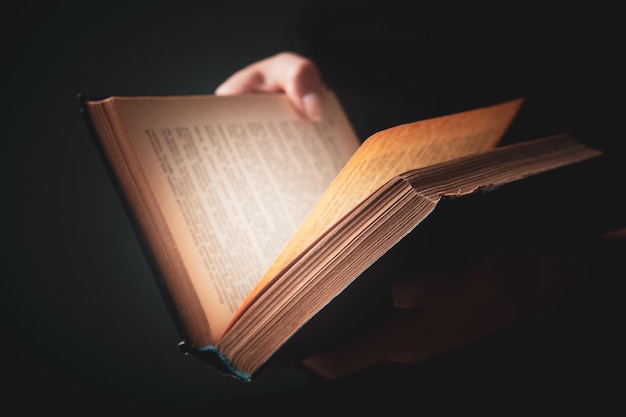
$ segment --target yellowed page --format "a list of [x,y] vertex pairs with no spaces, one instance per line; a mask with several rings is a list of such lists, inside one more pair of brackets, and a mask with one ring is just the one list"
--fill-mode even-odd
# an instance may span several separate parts
[[358,147],[359,142],[333,95],[327,97],[327,118],[321,123],[306,121],[294,111],[282,95],[245,95],[229,97],[210,96],[151,98],[115,98],[115,104],[122,122],[141,162],[142,167],[204,309],[213,335],[220,335],[235,311],[259,280],[310,210]]
[[[325,230],[336,222],[361,201],[393,177],[413,169],[426,166],[495,147],[510,124],[522,103],[522,98],[508,102],[452,115],[397,126],[377,133],[368,138],[354,155],[315,206],[297,231],[246,301],[251,301],[292,260],[314,241]],[[247,307],[245,302],[235,318]]]

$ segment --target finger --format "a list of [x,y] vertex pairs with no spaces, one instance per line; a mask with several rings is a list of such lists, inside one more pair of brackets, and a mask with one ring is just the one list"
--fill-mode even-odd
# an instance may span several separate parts
[[380,327],[364,338],[338,349],[316,355],[306,360],[304,364],[328,379],[335,379],[382,362],[405,364],[418,363],[437,355],[447,352],[511,325],[519,320],[519,316],[511,309],[506,297],[501,297],[499,292],[484,287],[482,283],[476,281],[475,287],[467,287],[462,291],[452,291],[441,301],[427,308],[406,310],[390,318]]
[[218,95],[223,95],[247,93],[259,93],[284,92],[292,105],[299,113],[312,120],[320,120],[323,116],[323,103],[322,96],[324,88],[318,69],[312,61],[293,53],[281,53],[252,64],[235,73],[222,83],[214,92]]
[[367,368],[383,361],[385,357],[385,353],[381,348],[385,347],[379,343],[377,333],[373,333],[360,340],[359,340],[335,350],[320,353],[306,359],[302,363],[309,368],[320,375],[328,379],[336,379],[341,377]]
[[215,89],[215,95],[231,95],[247,93],[272,92],[277,92],[282,91],[278,88],[271,90],[266,83],[265,78],[261,70],[256,68],[255,65],[251,65],[240,70],[233,74]]
[[393,306],[400,309],[414,309],[430,307],[438,303],[454,290],[458,284],[451,281],[447,273],[428,270],[422,270],[414,276],[394,280],[391,285],[391,291]]
[[428,309],[424,311],[416,310],[402,313],[389,319],[382,326],[363,338],[331,351],[319,353],[304,360],[303,364],[315,372],[328,379],[337,379],[384,362],[409,364],[416,363],[443,352],[459,345],[459,335],[450,332],[450,323],[438,312],[433,313]]
[[274,71],[268,72],[268,81],[284,89],[288,98],[294,107],[311,120],[321,120],[323,116],[323,103],[322,96],[325,88],[322,81],[318,69],[312,61],[294,54],[287,53],[279,56],[281,57],[271,64],[276,66]]
[[384,346],[384,348],[378,348],[383,351],[383,360],[391,363],[406,364],[418,363],[435,356],[452,350],[472,341],[489,332],[487,325],[483,324],[479,318],[474,318],[471,311],[467,311],[463,306],[437,306],[423,310],[412,310],[401,313],[389,320],[377,335],[376,342]]

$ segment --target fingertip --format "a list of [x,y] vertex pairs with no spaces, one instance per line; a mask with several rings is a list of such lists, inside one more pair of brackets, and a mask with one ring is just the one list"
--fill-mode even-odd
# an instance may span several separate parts
[[224,84],[222,83],[214,90],[214,94],[217,95],[228,95],[229,91],[228,87]]
[[312,357],[306,359],[302,362],[305,366],[313,371],[318,374],[327,379],[337,379],[343,375],[342,371],[336,369],[334,362],[330,361],[324,356],[319,355]]
[[311,92],[304,95],[301,100],[304,111],[307,118],[314,121],[322,121],[324,113],[323,102],[319,93]]
[[328,379],[337,379],[370,367],[383,361],[386,355],[385,344],[380,342],[377,332],[368,335],[363,339],[355,340],[354,342],[334,350],[319,353],[306,359],[302,363],[308,368]]

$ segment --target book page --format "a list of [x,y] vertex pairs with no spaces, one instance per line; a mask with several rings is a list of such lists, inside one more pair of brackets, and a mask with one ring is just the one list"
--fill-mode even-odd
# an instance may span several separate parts
[[307,214],[358,147],[359,142],[333,95],[329,94],[326,104],[326,119],[320,123],[307,121],[295,112],[283,96],[266,94],[223,97],[207,96],[144,98],[116,98],[115,107],[139,158],[146,177],[207,317],[213,335],[220,335],[228,321],[277,256]]
[[277,274],[306,248],[314,242],[322,232],[338,221],[360,202],[392,178],[410,170],[489,149],[496,146],[515,116],[523,100],[519,99],[496,105],[460,113],[397,126],[374,134],[365,141],[314,207],[296,233],[248,298],[235,318],[246,308],[248,303],[255,299],[265,286],[270,285]]
[[[245,373],[253,373],[258,366],[268,360],[285,341],[302,329],[313,319],[313,333],[291,345],[309,344],[338,337],[356,327],[355,320],[365,324],[376,320],[375,315],[389,310],[388,276],[401,261],[429,261],[434,255],[438,262],[445,262],[446,254],[439,258],[436,252],[429,252],[431,243],[439,249],[453,248],[452,257],[458,256],[481,230],[493,229],[502,231],[501,241],[512,231],[511,242],[528,237],[535,237],[539,229],[549,230],[542,222],[555,223],[554,215],[543,218],[542,204],[535,201],[524,203],[523,196],[512,197],[508,191],[496,192],[504,185],[544,172],[599,156],[601,152],[585,146],[567,134],[531,140],[427,166],[394,177],[357,205],[355,209],[331,226],[329,232],[287,267],[276,285],[269,286],[232,326],[217,346]],[[401,252],[375,265],[377,270],[360,277],[365,270],[410,233],[412,243],[399,247]],[[414,229],[440,205],[445,206],[431,218],[434,222],[419,231]],[[462,210],[451,212],[449,201],[471,194],[477,196],[453,206]],[[514,213],[520,214],[511,225],[503,227],[502,219],[493,209],[506,217]],[[531,181],[525,189],[535,196],[541,195],[538,184]],[[551,182],[550,188],[562,187],[562,177]],[[571,230],[571,220],[561,223]],[[344,323],[345,316],[352,316]]]

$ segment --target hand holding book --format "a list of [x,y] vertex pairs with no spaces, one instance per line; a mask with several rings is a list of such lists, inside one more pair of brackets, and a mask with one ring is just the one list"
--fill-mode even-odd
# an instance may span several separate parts
[[322,98],[324,88],[319,71],[313,62],[306,58],[290,52],[283,52],[251,64],[233,74],[218,87],[215,92],[216,95],[227,95],[247,93],[286,93],[290,102],[297,111],[313,121],[320,121],[324,111]]
[[[376,265],[376,273],[389,275],[390,284],[389,293],[397,313],[362,337],[340,348],[313,356],[304,361],[305,365],[328,378],[337,378],[380,362],[415,363],[430,357],[453,349],[545,311],[557,298],[557,294],[577,279],[575,260],[564,253],[534,253],[528,250],[509,250],[499,253],[495,251],[468,258],[452,267],[436,266],[429,270],[384,270],[391,258],[387,257]],[[314,107],[307,107],[305,97],[320,97],[323,86],[319,72],[308,58],[289,53],[281,53],[252,64],[238,71],[222,83],[215,92],[219,95],[266,92],[284,92],[294,107],[314,121],[323,111],[321,100],[314,100]],[[514,270],[523,264],[528,273],[522,274]],[[412,264],[406,259],[397,263],[402,265]],[[272,79],[271,86],[266,83]]]
[[[369,332],[339,348],[317,354],[303,361],[307,367],[329,379],[336,379],[380,363],[413,364],[450,351],[524,321],[543,317],[553,309],[562,294],[580,278],[582,269],[575,257],[564,253],[542,253],[538,251],[509,249],[468,257],[452,266],[448,264],[426,270],[407,271],[403,274],[392,276],[392,283],[389,290],[396,313]],[[519,269],[522,265],[526,273],[520,273]]]
[[[448,115],[401,124],[359,139],[333,91],[323,90],[323,117],[320,121],[308,120],[294,104],[307,88],[297,88],[299,76],[320,80],[308,64],[291,55],[280,55],[236,73],[236,86],[220,88],[220,92],[271,92],[256,94],[80,98],[84,116],[129,212],[182,337],[181,348],[221,372],[249,382],[279,368],[302,361],[328,377],[339,376],[381,361],[414,362],[461,345],[539,311],[548,280],[528,280],[523,276],[541,277],[526,259],[518,263],[497,261],[509,250],[536,248],[554,238],[564,243],[584,229],[583,218],[593,225],[604,218],[594,215],[595,199],[581,198],[577,185],[589,180],[587,166],[603,154],[564,133],[504,146],[497,146],[524,100],[518,99]],[[306,71],[285,71],[297,81],[278,82],[260,71],[285,58]],[[423,288],[449,288],[439,300],[424,296]],[[515,289],[519,282],[530,289],[527,297]],[[291,85],[290,93],[282,95],[280,87]],[[417,292],[401,291],[403,282]]]

